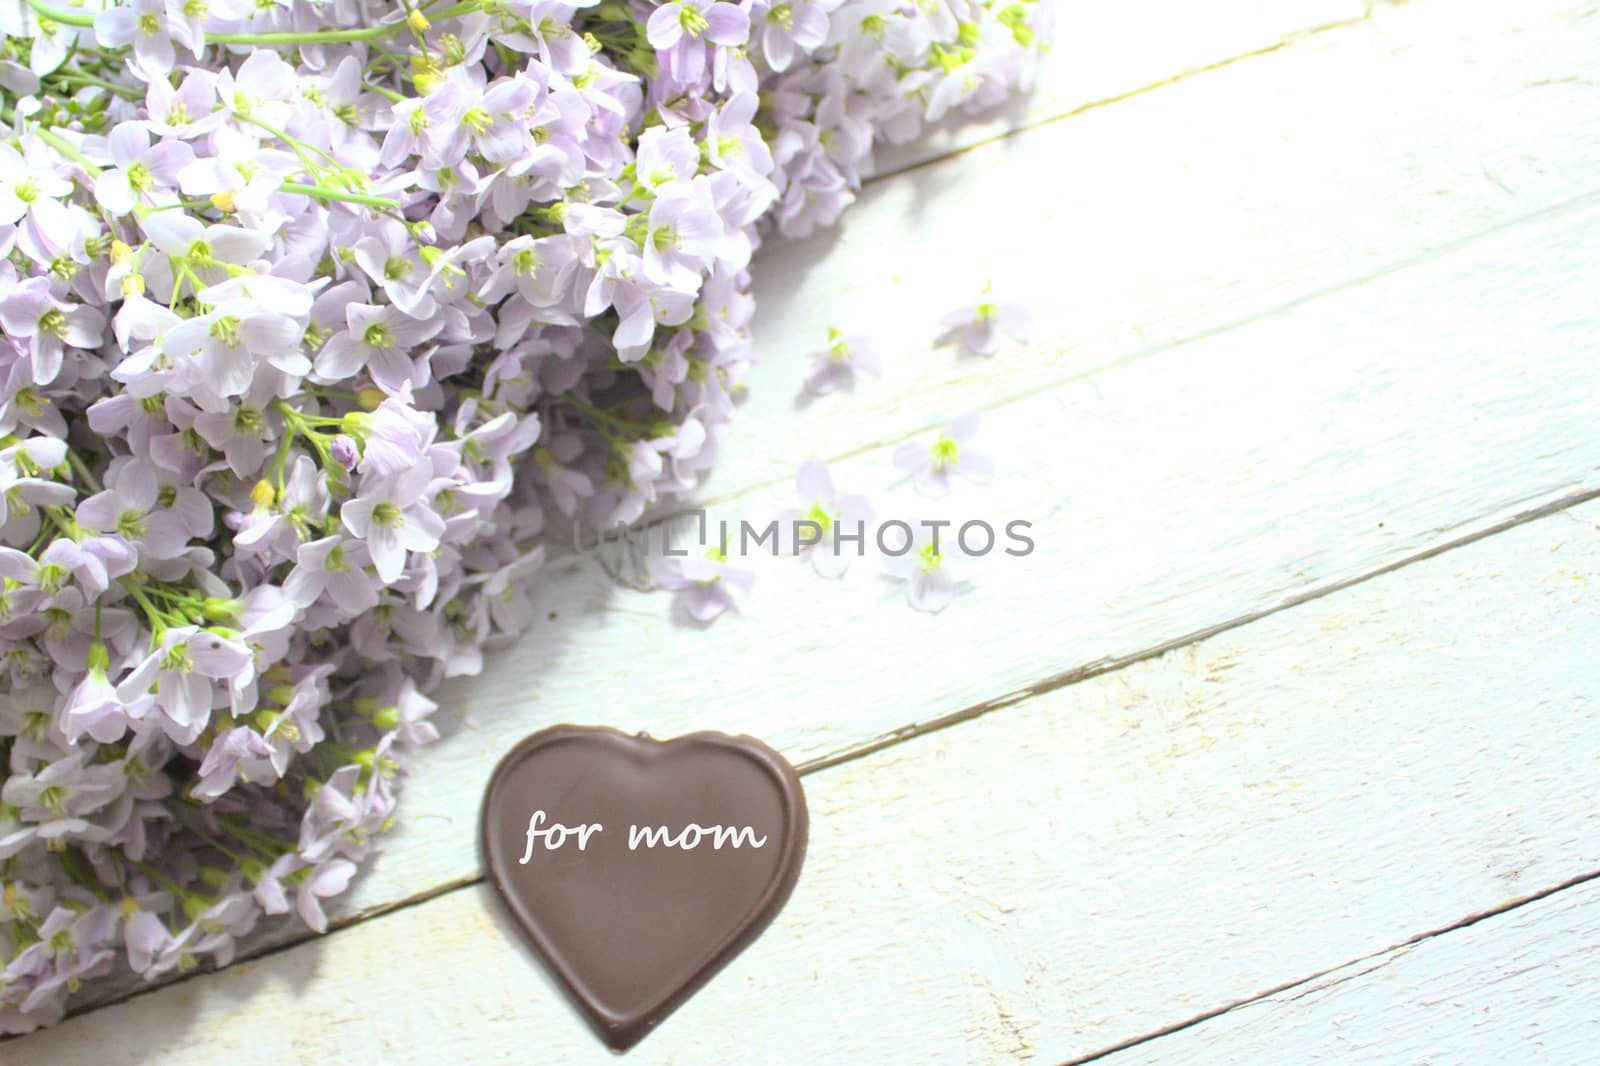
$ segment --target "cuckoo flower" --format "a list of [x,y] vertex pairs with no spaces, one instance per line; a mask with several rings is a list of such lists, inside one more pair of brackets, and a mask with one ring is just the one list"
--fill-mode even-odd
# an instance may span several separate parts
[[749,570],[731,565],[721,551],[714,548],[703,556],[673,557],[656,560],[654,582],[657,588],[677,590],[679,607],[696,622],[708,625],[736,603],[735,593],[748,593],[753,586],[755,576]]
[[749,35],[750,23],[748,11],[739,5],[714,0],[673,0],[656,8],[647,21],[648,42],[658,51],[664,70],[681,85],[693,85],[701,79],[706,70],[709,46],[732,46],[744,44]]
[[780,519],[780,548],[786,554],[806,554],[817,574],[829,578],[838,578],[846,572],[851,557],[861,553],[864,545],[871,542],[872,533],[869,527],[874,515],[872,504],[864,495],[838,493],[827,465],[811,458],[799,468],[795,485],[804,510],[784,512]]
[[1032,338],[1033,314],[1023,305],[997,302],[990,299],[987,286],[983,298],[972,304],[966,305],[948,313],[941,318],[941,324],[947,328],[944,337],[947,341],[957,341],[969,353],[984,356],[992,355],[997,349],[1003,336],[1008,336],[1016,342],[1025,343]]
[[947,607],[959,590],[968,584],[966,579],[971,561],[960,547],[959,540],[948,522],[925,521],[906,524],[910,531],[908,535],[899,535],[899,530],[883,532],[883,567],[888,577],[904,584],[907,602],[918,611],[937,613]]
[[821,395],[838,390],[853,389],[857,375],[877,379],[882,373],[881,362],[870,339],[859,335],[846,336],[831,326],[828,333],[828,347],[810,354],[811,365],[805,380],[806,389],[813,394]]
[[942,496],[949,492],[958,476],[984,481],[993,476],[994,467],[990,457],[971,448],[968,443],[977,432],[979,418],[976,411],[956,415],[930,445],[912,442],[901,445],[894,454],[894,462],[897,468],[911,477],[919,492],[928,496]]

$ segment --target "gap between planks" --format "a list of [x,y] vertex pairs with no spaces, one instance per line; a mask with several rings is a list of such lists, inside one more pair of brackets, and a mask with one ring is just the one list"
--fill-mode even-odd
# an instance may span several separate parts
[[1086,101],[1059,112],[1025,117],[1020,122],[997,133],[907,162],[894,164],[863,179],[863,187],[900,175],[937,164],[981,148],[999,143],[1023,133],[1143,96],[1206,74],[1225,69],[1247,60],[1271,54],[1318,35],[1361,25],[1371,20],[1380,0],[1372,0],[1363,14],[1354,18],[1340,19],[1297,29],[1265,45],[1186,69],[1138,87]]
[[[1370,962],[1374,965],[1330,983],[1327,987],[1366,976],[1423,943],[1461,931],[1487,920],[1510,914],[1564,892],[1576,889],[1600,879],[1600,870],[1575,876],[1555,885],[1474,914],[1442,927],[1417,934],[1387,947],[1338,965],[1329,967],[1187,1019],[1067,1061],[1061,1066],[1076,1066],[1108,1059],[1130,1050],[1196,1027],[1298,988],[1303,988],[1346,969]],[[1306,988],[1305,995],[1321,988]]]
[[[720,1020],[736,1023],[742,1011],[759,1011],[773,994],[803,995],[810,987],[801,944],[810,932],[835,934],[876,927],[881,920],[893,926],[885,937],[832,952],[820,989],[832,991],[835,1010],[851,1001],[837,998],[846,978],[861,968],[862,980],[880,992],[896,991],[899,1026],[882,1030],[870,1006],[847,1014],[851,1026],[834,1033],[836,1048],[857,1042],[846,1062],[881,1058],[888,1042],[921,1031],[914,1015],[926,1003],[944,1035],[938,1060],[959,1060],[951,1050],[962,1031],[974,1039],[1017,1034],[1022,1050],[1001,1058],[993,1040],[968,1050],[990,1049],[991,1061],[1014,1061],[1024,1051],[1061,1063],[1091,1052],[1073,1033],[1085,1035],[1104,1025],[1100,1047],[1124,1035],[1152,1030],[1179,1013],[1193,1013],[1206,1002],[1231,1002],[1239,989],[1273,984],[1285,968],[1297,973],[1321,969],[1335,947],[1339,958],[1365,958],[1375,948],[1414,931],[1454,923],[1458,915],[1478,913],[1504,898],[1496,887],[1522,873],[1537,871],[1530,884],[1551,884],[1594,869],[1600,860],[1591,833],[1592,820],[1576,812],[1571,802],[1544,802],[1528,812],[1512,797],[1472,805],[1443,828],[1444,853],[1428,853],[1434,805],[1449,802],[1495,757],[1471,743],[1440,753],[1436,744],[1453,736],[1448,725],[1429,731],[1419,745],[1390,747],[1407,735],[1406,710],[1427,718],[1428,694],[1456,673],[1451,665],[1491,653],[1499,645],[1494,617],[1508,608],[1512,642],[1525,653],[1550,647],[1549,635],[1564,632],[1581,639],[1553,652],[1525,679],[1502,675],[1494,698],[1471,720],[1482,727],[1528,698],[1530,709],[1563,702],[1564,678],[1581,685],[1572,711],[1556,711],[1548,723],[1564,738],[1566,755],[1546,764],[1538,752],[1549,737],[1542,729],[1512,728],[1504,737],[1509,765],[1533,771],[1523,784],[1521,799],[1539,801],[1551,790],[1572,787],[1566,799],[1581,796],[1584,788],[1570,774],[1582,760],[1573,752],[1584,724],[1594,720],[1590,673],[1582,669],[1582,640],[1593,634],[1594,616],[1574,585],[1594,572],[1595,551],[1600,550],[1592,529],[1600,522],[1600,510],[1573,511],[1549,522],[1529,525],[1305,611],[1267,622],[1258,637],[1222,636],[1209,655],[1183,653],[1126,685],[1100,683],[1083,701],[1060,697],[1050,700],[1058,736],[1061,725],[1082,713],[1100,725],[1083,737],[1078,757],[1060,768],[1060,793],[1037,795],[1017,827],[1022,854],[1006,846],[971,855],[980,881],[971,883],[963,870],[926,856],[927,839],[914,840],[880,877],[873,873],[876,861],[863,852],[852,868],[825,861],[815,871],[812,892],[791,912],[794,921],[763,938],[743,979],[721,980],[708,990],[710,1005],[666,1036],[659,1061],[743,1061],[747,1050],[778,1038],[771,1050],[792,1047],[780,1020],[786,1011],[752,1018],[752,1028],[727,1034],[723,1026],[706,1026]],[[523,1059],[529,1033],[561,1014],[559,1006],[526,1011],[531,987],[544,988],[534,964],[513,950],[502,951],[495,936],[515,936],[495,915],[487,889],[452,896],[429,910],[397,917],[395,929],[364,929],[258,969],[251,965],[216,975],[217,1002],[208,1003],[202,988],[154,1003],[146,1010],[123,1008],[126,1013],[43,1036],[40,1061],[50,1052],[70,1052],[69,1059],[90,1062],[117,1046],[119,1040],[151,1041],[175,1054],[180,1049],[214,1052],[210,1058],[234,1049],[248,1059],[287,1061],[300,1054],[306,1061],[323,1061],[330,1051],[364,1045],[371,1053],[387,1048],[399,1061],[423,1060],[423,1054],[486,1062]],[[1237,905],[1193,947],[1225,949],[1232,939],[1265,922],[1286,934],[1284,947],[1299,964],[1279,968],[1280,951],[1264,949],[1259,935],[1240,940],[1243,953],[1139,948],[1151,944],[1149,929],[1137,936],[1138,926],[1170,927],[1172,909],[1158,901],[1129,913],[1130,922],[1116,919],[1122,903],[1101,903],[1094,889],[1081,886],[1084,859],[1122,839],[1124,825],[1145,825],[1145,815],[1179,815],[1180,825],[1154,831],[1157,849],[1163,840],[1181,848],[1190,861],[1212,854],[1205,846],[1184,843],[1191,836],[1222,843],[1229,796],[1266,817],[1262,823],[1289,856],[1305,852],[1298,834],[1321,827],[1324,845],[1372,840],[1372,834],[1329,821],[1363,811],[1381,818],[1385,807],[1357,801],[1358,811],[1347,809],[1352,796],[1408,779],[1411,770],[1427,770],[1398,827],[1376,828],[1390,856],[1397,856],[1396,845],[1422,844],[1422,857],[1455,865],[1477,854],[1473,824],[1492,830],[1479,844],[1495,852],[1510,848],[1484,867],[1469,861],[1464,892],[1431,892],[1432,877],[1407,872],[1410,862],[1390,862],[1378,882],[1355,876],[1341,887],[1353,891],[1351,913],[1339,913],[1326,888],[1277,915],[1270,890],[1279,878],[1228,879],[1242,869],[1217,859],[1202,864],[1241,892]],[[1362,661],[1373,651],[1388,647],[1388,659],[1351,690],[1353,723],[1377,730],[1323,757],[1315,744],[1279,749],[1269,735],[1252,739],[1234,733],[1229,723],[1265,727],[1280,716],[1249,710],[1205,722],[1210,710],[1219,711],[1288,668],[1285,680],[1301,676],[1293,650],[1320,633],[1346,633],[1283,697],[1296,703],[1320,689],[1340,664]],[[1072,796],[1103,799],[1120,788],[1127,772],[1163,772],[1180,732],[1188,737],[1188,754],[1207,759],[1215,754],[1224,792],[1220,806],[1158,784],[1152,802],[1108,814],[1103,803],[1085,831],[1097,842],[1055,866],[1048,889],[1017,896],[1032,881],[1037,849],[1056,838],[1038,823]],[[948,772],[970,779],[974,771],[995,766],[995,754],[1014,751],[1019,720],[1008,715],[973,728],[976,751],[970,760],[953,754],[964,749],[948,738],[930,743],[930,750],[882,759],[885,771],[923,767],[899,779],[908,790]],[[987,917],[979,929],[979,944],[928,949],[928,943],[948,941],[948,936],[921,937],[923,964],[946,976],[938,987],[928,987],[921,978],[899,977],[892,957],[927,928],[908,923],[908,904],[918,900],[917,913],[946,915],[987,900]],[[861,844],[893,840],[893,834],[872,833],[872,822],[883,817],[883,809],[860,813],[876,794],[860,765],[823,778],[817,791],[822,820],[847,819],[846,840],[867,829]],[[370,985],[362,966],[392,967],[392,954],[405,945],[425,945],[427,951],[459,951],[465,965],[478,967],[463,974],[469,989],[463,990],[450,975],[409,983],[404,971],[373,975]],[[1028,988],[1010,988],[993,1021],[983,990],[961,980],[966,968],[991,957],[1028,966]],[[1123,960],[1125,948],[1133,970],[1125,975],[1129,989],[1150,990],[1136,997],[1135,1022],[1119,999],[1102,997],[1095,959]],[[1084,998],[1068,1011],[1049,1009],[1056,991],[1045,992],[1030,977],[1052,973],[1034,968],[1042,959],[1067,960],[1062,948],[1077,943],[1082,961],[1051,978],[1048,987]],[[312,1027],[284,1034],[283,1019],[292,1017],[308,980],[327,981],[336,1001],[308,1014]],[[941,896],[896,892],[923,874],[947,871],[954,876],[955,896],[939,904]],[[581,1028],[552,1035],[550,1045],[598,1066],[605,1053],[596,1054]],[[1365,779],[1348,757],[1363,750],[1398,757],[1387,776]],[[1187,860],[1170,868],[1164,889],[1180,910],[1190,891],[1183,885],[1194,871]],[[1159,735],[1137,738],[1138,707],[1149,701],[1166,702],[1168,713],[1157,716]],[[1032,750],[1032,783],[1050,793],[1056,778],[1050,753]],[[868,874],[879,904],[858,909],[847,904],[860,886],[856,876]],[[1458,633],[1438,635],[1438,623],[1472,612],[1488,612]],[[1126,875],[1160,853],[1127,854],[1106,873]],[[1231,698],[1225,690],[1196,698],[1188,682],[1241,684]],[[1088,939],[1089,928],[1073,931],[1070,924],[1109,919],[1108,935]],[[1274,665],[1263,667],[1249,649],[1278,650]],[[1379,936],[1352,935],[1382,913]],[[1180,990],[1194,984],[1213,986],[1199,1002]],[[402,1005],[413,991],[425,999],[414,1016]],[[1410,654],[1425,656],[1417,674],[1400,667]],[[1447,701],[1470,692],[1470,683],[1447,685]],[[1066,914],[1053,915],[1058,891],[1071,895]],[[1392,897],[1413,902],[1391,914],[1380,901]],[[1516,813],[1554,815],[1554,822],[1517,820]],[[1040,936],[1055,947],[1044,955],[1029,954]],[[1329,930],[1307,935],[1321,915],[1333,919]],[[1161,975],[1174,963],[1195,981]],[[1409,652],[1407,634],[1424,635],[1424,646]],[[1229,738],[1214,751],[1207,739],[1220,730]],[[978,815],[956,819],[967,830],[984,822]],[[1402,681],[1392,708],[1384,691]],[[955,927],[935,921],[933,931],[951,933]],[[1291,770],[1298,756],[1306,756],[1304,771]],[[1235,970],[1224,985],[1217,968]],[[796,1053],[773,1061],[809,1061]],[[431,1014],[426,996],[442,997]],[[1303,727],[1279,738],[1307,735]],[[1586,856],[1581,863],[1569,863],[1574,852]],[[935,770],[951,752],[951,765]],[[264,997],[259,1005],[240,998]]]
[[[1600,202],[1600,186],[1522,216],[1510,218],[1427,249],[1367,273],[1346,278],[1337,283],[1300,294],[1272,306],[1132,350],[1123,355],[986,401],[979,410],[984,415],[1111,371],[1131,366],[1223,335],[1264,320],[1282,316],[1323,299],[1379,282],[1527,225],[1582,212]],[[654,528],[712,507],[724,506],[792,482],[792,470],[779,476],[747,482],[734,490],[693,500],[691,504],[668,510],[635,523],[630,528]],[[943,427],[944,421],[936,418],[822,457],[829,466],[894,446]],[[554,556],[557,561],[577,555],[565,547]]]
[[[1310,589],[1276,605],[1239,616],[1134,653],[1077,667],[1031,686],[924,723],[915,724],[837,753],[806,760],[795,767],[800,777],[818,773],[1099,676],[1112,673],[1395,572],[1531,522],[1564,512],[1600,497],[1600,487],[1580,491],[1414,553],[1402,559],[1355,576]],[[413,908],[484,882],[482,872],[473,876],[456,878],[403,898],[338,917],[330,917],[326,938],[370,920]],[[1351,960],[1178,1023],[1108,1047],[1074,1062],[1086,1062],[1199,1023],[1236,1008],[1318,978],[1361,959]],[[1372,954],[1380,955],[1479,921],[1600,876],[1598,870],[1428,932]],[[221,970],[200,969],[68,1012],[67,1018],[88,1015],[192,980],[215,975]],[[270,958],[319,938],[307,932],[257,950],[241,952],[230,965]],[[0,1038],[2,1045],[21,1037]]]

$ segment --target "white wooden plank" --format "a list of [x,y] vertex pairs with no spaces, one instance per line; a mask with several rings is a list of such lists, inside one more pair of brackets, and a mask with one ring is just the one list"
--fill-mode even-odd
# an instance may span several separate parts
[[[834,233],[766,249],[757,260],[755,343],[762,360],[705,493],[718,499],[785,475],[809,451],[834,457],[929,426],[946,412],[1015,397],[1234,323],[1398,265],[1593,190],[1600,175],[1600,97],[1590,84],[1600,45],[1600,22],[1567,0],[1457,0],[1381,8],[1369,20],[985,147],[871,187]],[[985,360],[933,349],[941,313],[973,300],[990,277],[999,296],[1029,304],[1037,318],[1034,342]],[[884,381],[795,411],[807,353],[822,347],[827,326],[877,336],[887,363]]]
[[1245,57],[1268,51],[1313,33],[1344,25],[1366,16],[1369,0],[1214,0],[1204,5],[1166,0],[1123,0],[1114,4],[1059,3],[1054,42],[1040,67],[1034,92],[980,116],[939,123],[912,143],[880,149],[876,171],[881,175],[909,168],[935,157],[1136,93]]
[[1187,1028],[1103,1059],[1105,1066],[1170,1063],[1472,1062],[1573,1063],[1593,1061],[1600,1046],[1600,882],[1589,881],[1476,923],[1369,958]]
[[[1529,523],[1153,660],[1042,696],[1010,714],[988,716],[807,777],[813,835],[807,867],[789,907],[760,940],[630,1055],[630,1062],[1056,1062],[1092,1053],[1600,869],[1600,822],[1590,801],[1600,781],[1591,742],[1600,726],[1600,678],[1591,667],[1600,632],[1593,585],[1600,568],[1600,503]],[[69,1066],[119,1059],[128,1047],[181,1060],[267,1063],[343,1061],[614,1062],[564,1003],[479,884],[264,958],[182,983],[2,1046],[11,1061]]]
[[[837,466],[841,486],[878,493],[880,517],[1031,520],[1038,548],[1030,557],[986,559],[970,591],[940,616],[919,615],[867,564],[830,583],[796,559],[756,558],[757,590],[709,633],[675,622],[667,597],[605,587],[586,561],[549,586],[549,611],[514,649],[492,658],[482,676],[445,689],[449,734],[415,764],[402,818],[349,905],[375,908],[475,871],[471,825],[492,763],[519,737],[552,721],[600,721],[666,735],[709,727],[760,734],[797,761],[1025,688],[1067,668],[1124,657],[1390,563],[1519,509],[1600,484],[1600,436],[1594,432],[1600,323],[1591,312],[1600,273],[1600,207],[1586,207],[1201,343],[1076,382],[994,412],[980,441],[1002,464],[994,483],[966,489],[939,512],[909,490],[882,491],[897,478],[886,447]],[[712,514],[766,521],[788,503],[788,488]]]

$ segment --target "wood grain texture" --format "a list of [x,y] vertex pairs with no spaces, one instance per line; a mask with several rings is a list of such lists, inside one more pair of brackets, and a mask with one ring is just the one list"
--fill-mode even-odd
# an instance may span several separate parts
[[1569,1064],[1594,1061],[1600,1046],[1600,882],[1588,881],[1470,925],[1365,959],[1269,997],[1248,1003],[1194,1026],[1105,1058],[1104,1066],[1140,1064],[1385,1062],[1396,1063],[1504,1062]]
[[[758,311],[753,334],[761,362],[705,492],[718,500],[788,475],[804,455],[842,456],[925,429],[948,411],[1011,399],[1188,341],[1400,266],[1595,190],[1600,184],[1600,96],[1593,84],[1600,29],[1593,5],[1554,0],[1507,4],[1492,0],[1425,1],[1380,9],[1368,20],[972,151],[871,187],[834,232],[763,250],[756,264]],[[991,278],[998,298],[1026,303],[1038,317],[1034,340],[986,361],[935,348],[940,313],[971,301]],[[828,325],[876,337],[887,363],[883,382],[796,409],[807,353],[822,346]]]
[[[819,579],[802,560],[752,558],[757,590],[710,633],[675,622],[667,597],[606,588],[592,572],[558,584],[530,634],[472,681],[447,689],[449,734],[418,761],[405,792],[405,815],[353,895],[354,907],[378,907],[476,872],[471,825],[495,757],[532,729],[559,721],[602,722],[665,736],[707,727],[761,735],[795,761],[1034,685],[1061,670],[1123,657],[1397,561],[1514,511],[1600,485],[1600,434],[1594,433],[1600,323],[1591,313],[1600,275],[1600,207],[1584,207],[1177,351],[1099,374],[994,411],[976,441],[1003,464],[992,484],[968,487],[939,507],[895,483],[889,449],[876,449],[835,467],[841,487],[876,494],[881,516],[1033,521],[1034,554],[985,559],[967,592],[943,615],[920,615],[865,561],[836,583]],[[764,521],[792,502],[784,489],[714,513]]]
[[[1600,781],[1591,743],[1600,725],[1599,643],[1600,503],[1549,516],[1161,657],[807,778],[813,832],[808,865],[789,907],[762,938],[630,1055],[630,1063],[1055,1062],[1076,1058],[1341,964],[1600,868],[1600,821],[1590,801]],[[10,1061],[68,1066],[121,1062],[614,1062],[560,998],[481,884],[86,1016],[5,1046]]]
[[1038,72],[1035,91],[987,114],[938,123],[909,144],[885,147],[878,152],[876,175],[885,176],[959,150],[1089,108],[1099,106],[1246,57],[1269,51],[1314,33],[1363,19],[1372,5],[1366,0],[1216,0],[1203,5],[1163,0],[1122,0],[1113,4],[1059,3],[1055,39]]

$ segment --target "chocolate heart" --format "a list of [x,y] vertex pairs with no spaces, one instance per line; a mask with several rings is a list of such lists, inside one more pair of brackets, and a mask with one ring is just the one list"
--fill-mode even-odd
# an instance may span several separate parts
[[487,788],[482,817],[482,843],[490,879],[521,928],[605,1042],[618,1051],[632,1046],[754,939],[784,905],[800,873],[809,824],[802,789],[792,766],[755,738],[702,731],[665,742],[604,728],[562,725],[543,730],[518,743],[498,764]]

